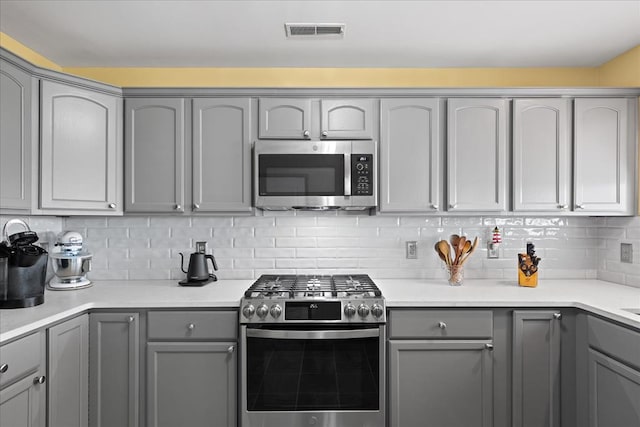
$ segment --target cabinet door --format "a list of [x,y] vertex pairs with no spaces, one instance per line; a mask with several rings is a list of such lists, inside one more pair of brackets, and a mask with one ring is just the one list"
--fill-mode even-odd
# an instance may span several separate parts
[[441,159],[440,122],[439,117],[440,99],[383,99],[381,103],[381,174],[380,183],[381,197],[380,212],[433,212],[440,210],[440,187]]
[[264,139],[272,138],[279,139],[303,139],[310,138],[311,114],[311,99],[306,99],[261,98],[259,101],[259,138]]
[[251,100],[247,98],[215,98],[211,99],[193,99],[193,196],[194,210],[198,212],[244,212],[251,211],[251,137],[250,133],[251,113]]
[[236,427],[236,360],[235,343],[212,343],[208,342],[188,343],[147,343],[147,418],[150,427],[169,427],[182,425],[191,427],[220,426]]
[[560,313],[551,311],[513,311],[513,354],[512,427],[556,427],[560,425],[560,348],[561,342]]
[[571,132],[570,99],[519,99],[514,101],[513,132],[513,211],[546,211],[561,212],[569,209],[571,181]]
[[32,158],[31,153],[32,146],[31,133],[32,80],[30,75],[18,68],[4,61],[0,61],[0,126],[0,210],[29,210],[31,203]]
[[96,313],[90,315],[89,354],[89,425],[93,427],[134,427],[139,425],[139,317],[138,313]]
[[46,384],[41,384],[37,383],[36,379],[42,377],[42,372],[36,372],[9,386],[0,391],[0,426],[15,427],[45,427],[46,423],[45,409],[46,391]]
[[575,142],[574,165],[575,194],[574,198],[575,204],[574,208],[579,212],[592,213],[598,212],[609,213],[633,214],[633,202],[635,151],[633,137],[633,132],[629,132],[629,124],[635,121],[635,101],[624,99],[576,99],[574,109]]
[[493,422],[493,360],[490,341],[393,341],[389,341],[390,369],[389,375],[390,427],[414,427],[418,425],[428,427],[456,426],[473,427],[491,427]]
[[593,349],[589,349],[589,412],[589,427],[627,427],[640,425],[640,372]]
[[184,212],[185,182],[185,112],[184,99],[162,98],[150,99],[126,99],[125,107],[125,210],[133,212]]
[[358,99],[346,100],[320,100],[321,118],[321,137],[329,139],[371,139],[373,134],[373,125],[372,121],[374,101],[373,99]]
[[121,100],[113,96],[48,81],[43,81],[41,87],[41,157],[40,208],[83,213],[87,211],[99,211],[103,214],[122,214],[122,195],[121,182],[122,166],[121,131],[118,125],[121,112]]
[[507,155],[508,99],[449,99],[447,124],[448,128],[447,144],[448,164],[448,211],[505,211],[507,207],[506,200]]
[[88,316],[85,314],[61,324],[48,329],[48,370],[49,374],[48,389],[48,427],[86,427],[88,423],[88,364],[89,352],[88,331],[89,327]]

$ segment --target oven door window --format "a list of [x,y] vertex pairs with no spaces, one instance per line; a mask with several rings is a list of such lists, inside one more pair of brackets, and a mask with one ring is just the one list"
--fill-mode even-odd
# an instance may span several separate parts
[[252,411],[312,411],[335,410],[379,410],[379,391],[379,337],[343,339],[274,339],[247,337],[247,410]]
[[291,154],[287,155],[273,154],[261,154],[259,158],[259,196],[344,196],[344,172],[345,164],[344,155],[338,154]]

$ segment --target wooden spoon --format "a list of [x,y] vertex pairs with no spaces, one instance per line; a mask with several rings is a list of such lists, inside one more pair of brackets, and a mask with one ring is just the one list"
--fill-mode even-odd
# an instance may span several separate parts
[[447,262],[445,257],[443,253],[441,251],[439,247],[439,242],[436,242],[434,248],[441,260],[445,262],[445,263]]
[[459,265],[463,265],[468,259],[472,253],[473,253],[477,246],[478,242],[478,237],[475,237],[473,243],[470,248],[466,253],[465,255],[460,261]]
[[464,252],[463,251],[467,240],[465,236],[461,236],[459,239],[457,246],[455,249],[456,251],[456,257],[454,263],[455,264],[459,264],[459,262]]
[[449,244],[446,240],[442,240],[438,242],[438,248],[445,258],[445,262],[447,266],[451,266],[452,264],[450,253],[450,248]]

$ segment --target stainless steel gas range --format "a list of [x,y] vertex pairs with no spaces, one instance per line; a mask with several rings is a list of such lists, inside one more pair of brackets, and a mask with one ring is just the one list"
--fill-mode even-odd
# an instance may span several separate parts
[[385,332],[386,312],[384,299],[379,289],[367,275],[339,275],[329,276],[263,275],[246,291],[241,303],[240,317],[241,343],[241,427],[277,427],[310,426],[335,427],[378,427],[385,425]]

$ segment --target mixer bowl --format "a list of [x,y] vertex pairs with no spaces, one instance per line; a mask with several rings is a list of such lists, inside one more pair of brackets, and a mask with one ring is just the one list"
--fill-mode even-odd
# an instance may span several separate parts
[[72,255],[61,253],[57,253],[55,254],[51,254],[52,265],[55,275],[63,281],[71,281],[83,278],[91,269],[91,264],[92,254],[82,254]]

